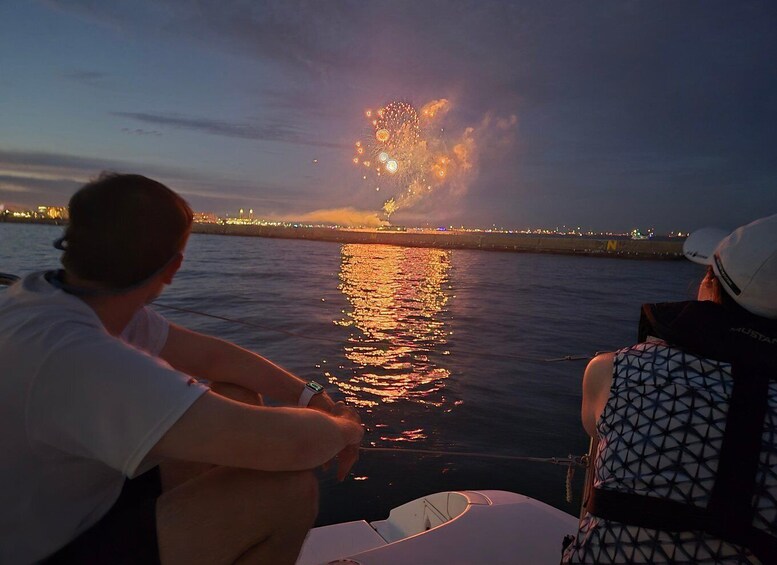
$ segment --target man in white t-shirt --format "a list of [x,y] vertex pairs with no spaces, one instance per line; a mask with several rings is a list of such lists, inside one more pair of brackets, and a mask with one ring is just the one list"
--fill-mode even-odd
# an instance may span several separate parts
[[[311,470],[338,457],[338,475],[342,480],[354,462],[363,432],[357,412],[341,403],[335,404],[317,384],[304,382],[260,356],[223,341],[176,326],[146,307],[172,280],[181,264],[193,217],[189,205],[167,187],[140,175],[104,175],[77,192],[70,201],[70,222],[62,241],[64,270],[30,275],[0,294],[0,563],[229,563],[237,561],[293,564],[317,511],[317,482]],[[159,469],[172,478],[178,462],[197,462],[201,472],[192,478],[160,482]],[[198,382],[228,383],[246,402],[231,400]],[[263,407],[260,394],[288,407]]]

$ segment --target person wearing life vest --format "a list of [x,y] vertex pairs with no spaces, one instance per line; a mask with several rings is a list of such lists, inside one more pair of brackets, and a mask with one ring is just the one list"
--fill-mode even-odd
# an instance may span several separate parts
[[577,534],[563,553],[563,563],[777,563],[777,214],[751,222],[730,233],[708,228],[693,232],[684,243],[684,255],[691,261],[708,266],[696,301],[643,305],[638,344],[616,352],[598,355],[587,366],[583,381],[582,419],[585,430],[599,443],[593,456],[593,482]]

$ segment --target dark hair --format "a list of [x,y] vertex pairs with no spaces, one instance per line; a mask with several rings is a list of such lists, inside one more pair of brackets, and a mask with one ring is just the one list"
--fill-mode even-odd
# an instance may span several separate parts
[[64,236],[64,252],[61,261],[67,270],[85,280],[101,283],[109,288],[120,289],[139,283],[169,262],[175,254],[181,252],[192,223],[193,213],[187,202],[163,184],[140,175],[109,173],[103,172],[98,179],[88,183],[72,196],[69,203],[69,223]]

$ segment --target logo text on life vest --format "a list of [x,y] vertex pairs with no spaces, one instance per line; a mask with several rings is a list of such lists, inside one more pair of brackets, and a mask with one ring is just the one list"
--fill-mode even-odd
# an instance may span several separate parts
[[731,331],[739,333],[754,339],[760,342],[768,343],[772,345],[777,345],[777,337],[770,337],[750,328],[744,327],[740,327],[738,328],[731,328]]

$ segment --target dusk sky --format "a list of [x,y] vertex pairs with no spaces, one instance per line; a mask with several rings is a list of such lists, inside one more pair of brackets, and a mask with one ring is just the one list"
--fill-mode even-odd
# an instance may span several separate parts
[[444,101],[444,111],[421,124],[422,143],[429,160],[451,157],[446,177],[390,216],[394,224],[529,227],[579,226],[596,231],[654,227],[659,233],[710,226],[731,228],[777,211],[777,3],[733,1],[435,1],[241,1],[128,0],[4,1],[0,5],[0,203],[6,205],[64,205],[78,187],[104,170],[140,173],[160,180],[186,197],[196,210],[232,214],[253,208],[255,217],[358,222],[383,219],[383,202],[407,189],[407,176],[384,177],[379,191],[372,170],[353,164],[355,143],[372,135],[365,112],[399,100],[420,110],[430,102]]

